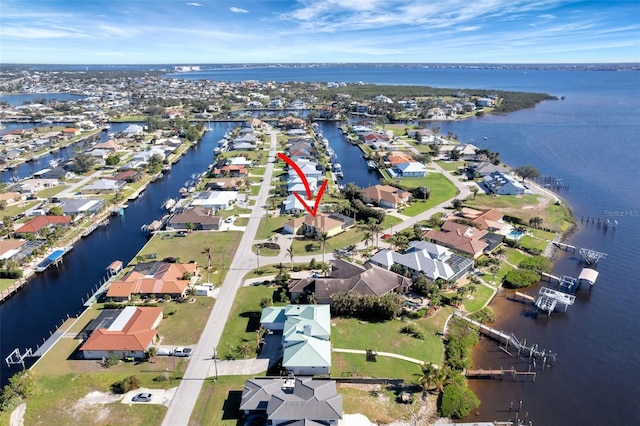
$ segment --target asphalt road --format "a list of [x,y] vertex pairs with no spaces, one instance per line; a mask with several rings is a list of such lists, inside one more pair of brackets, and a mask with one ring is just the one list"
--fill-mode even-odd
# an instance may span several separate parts
[[265,207],[274,168],[274,162],[276,157],[277,131],[270,131],[271,140],[265,173],[256,203],[234,257],[229,267],[229,271],[224,281],[215,304],[198,343],[193,352],[186,371],[169,407],[162,424],[164,426],[178,426],[187,425],[205,379],[209,376],[210,367],[213,360],[214,349],[218,345],[237,292],[242,284],[243,276],[248,272],[256,268],[258,260],[253,254],[252,247],[261,219],[266,213]]

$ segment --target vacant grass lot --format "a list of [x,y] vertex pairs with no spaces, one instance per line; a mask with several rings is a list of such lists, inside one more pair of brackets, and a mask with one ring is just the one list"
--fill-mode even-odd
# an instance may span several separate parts
[[[375,424],[388,424],[403,418],[410,417],[409,406],[402,404],[398,404],[395,400],[396,394],[383,388],[377,392],[372,392],[365,390],[358,389],[347,384],[338,384],[338,392],[343,396],[343,413],[350,414],[360,413],[365,415],[369,420]],[[418,408],[411,407],[411,409],[414,413]]]
[[255,286],[242,287],[237,292],[234,305],[229,316],[217,350],[219,359],[224,359],[228,355],[239,356],[237,352],[237,348],[245,343],[249,343],[252,347],[256,348],[256,332],[260,327],[260,318],[262,309],[259,304],[262,298],[272,298],[275,288],[263,285]]
[[[77,402],[92,391],[109,392],[111,384],[128,376],[129,374],[106,372],[86,374],[68,374],[60,376],[37,377],[37,393],[29,398],[23,424],[30,425],[128,425],[140,426],[153,425],[159,425],[166,412],[166,407],[156,404],[123,404],[119,401],[106,404],[82,405]],[[178,381],[174,379],[159,384],[152,381],[160,373],[141,373],[136,375],[141,379],[142,386],[154,389],[167,388],[177,386]]]
[[158,333],[161,337],[160,344],[167,345],[192,345],[197,343],[203,330],[214,304],[214,299],[210,297],[200,296],[192,297],[193,302],[185,302],[181,303],[175,302],[162,303],[164,318],[158,327]]
[[[331,338],[333,346],[337,348],[366,350],[371,349],[382,352],[394,353],[425,361],[441,364],[444,352],[444,346],[441,338],[435,334],[442,331],[445,320],[451,312],[451,308],[441,308],[433,317],[416,320],[409,320],[405,321],[393,320],[380,323],[361,322],[356,319],[334,318]],[[348,362],[351,358],[345,357],[347,362],[339,365],[334,364],[332,368],[332,374],[340,376],[358,368],[362,371],[361,375],[371,376],[390,377],[398,374],[392,364],[390,371],[378,370],[383,367],[376,367],[375,373],[362,370],[366,364],[360,364],[360,361],[353,365]],[[400,333],[400,329],[409,323],[416,324],[424,334],[424,340],[414,338],[406,334]],[[373,369],[372,363],[365,363]]]
[[458,169],[466,164],[464,161],[436,161],[436,165],[437,164],[445,170],[450,172],[458,170]]
[[437,173],[429,173],[425,178],[404,178],[399,180],[402,185],[406,185],[415,188],[421,186],[427,186],[431,191],[430,197],[424,202],[417,200],[412,202],[411,206],[403,209],[401,213],[410,216],[415,216],[439,204],[455,197],[457,190],[454,184],[441,174]]
[[284,223],[294,218],[290,216],[273,216],[269,215],[262,218],[256,236],[256,240],[265,240],[274,234],[278,233],[281,229]]
[[246,380],[255,377],[255,375],[250,376],[221,376],[216,381],[210,380],[205,381],[200,393],[189,422],[189,426],[217,426],[226,425],[230,426],[243,425],[239,420],[242,416],[239,409],[242,391]]
[[[361,242],[364,236],[364,231],[356,227],[330,238],[326,242],[325,253],[331,253],[333,250],[342,248]],[[321,255],[317,260],[321,260],[322,252],[318,241],[310,239],[296,238],[292,243],[294,255]]]

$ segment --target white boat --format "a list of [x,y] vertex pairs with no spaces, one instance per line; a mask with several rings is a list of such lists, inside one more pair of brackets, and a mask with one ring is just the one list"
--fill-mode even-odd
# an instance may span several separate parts
[[172,199],[174,198],[169,198],[162,204],[162,208],[165,210],[170,211],[174,208],[176,204],[176,200]]
[[49,167],[54,168],[58,166],[59,164],[59,160],[55,159],[53,159],[48,162]]
[[102,126],[102,131],[107,131],[111,129],[111,128],[110,124],[106,123]]
[[208,123],[204,130],[206,132],[210,132],[214,130],[210,125],[210,123]]

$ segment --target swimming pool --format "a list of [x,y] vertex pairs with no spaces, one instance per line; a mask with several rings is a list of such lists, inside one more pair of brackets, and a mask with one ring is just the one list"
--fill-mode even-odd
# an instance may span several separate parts
[[513,230],[510,230],[506,237],[510,239],[517,240],[521,238],[525,233],[524,231],[515,229],[511,229]]

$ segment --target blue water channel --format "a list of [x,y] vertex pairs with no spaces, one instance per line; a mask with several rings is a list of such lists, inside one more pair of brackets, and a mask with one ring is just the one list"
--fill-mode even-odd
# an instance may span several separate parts
[[[100,227],[89,236],[78,241],[72,251],[65,256],[58,267],[50,267],[45,272],[35,275],[23,289],[0,306],[0,352],[2,364],[0,372],[0,383],[5,384],[8,378],[18,367],[8,369],[3,359],[17,347],[23,352],[27,347],[34,349],[69,315],[74,316],[83,310],[83,300],[106,275],[105,268],[115,259],[128,263],[146,243],[147,238],[140,230],[141,226],[159,218],[162,214],[160,206],[165,199],[178,196],[179,190],[192,174],[203,172],[213,160],[213,150],[226,131],[235,124],[226,123],[210,123],[215,131],[205,133],[201,142],[186,152],[177,164],[164,177],[149,185],[138,199],[129,203],[124,215],[117,217],[111,216],[109,226]],[[52,157],[48,156],[36,162],[26,164],[13,170],[17,176],[23,177],[36,170],[44,168]],[[114,125],[112,131],[119,131],[123,125]]]

